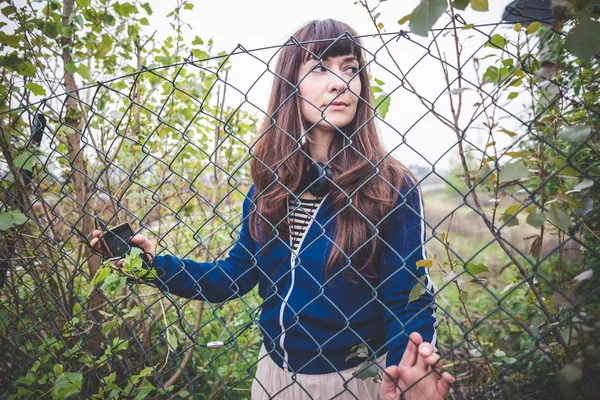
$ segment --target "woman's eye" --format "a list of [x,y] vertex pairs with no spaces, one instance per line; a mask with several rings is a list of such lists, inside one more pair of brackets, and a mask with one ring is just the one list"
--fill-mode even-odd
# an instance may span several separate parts
[[323,72],[324,70],[324,68],[322,64],[316,64],[311,70],[311,72]]
[[358,67],[357,67],[352,66],[347,69],[347,70],[353,74],[353,75],[357,73],[358,71]]

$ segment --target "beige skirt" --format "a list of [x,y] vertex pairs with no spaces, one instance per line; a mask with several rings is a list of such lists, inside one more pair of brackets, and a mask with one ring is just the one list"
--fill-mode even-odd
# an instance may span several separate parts
[[[335,399],[344,400],[349,399],[372,400],[379,400],[381,384],[373,382],[373,378],[362,380],[353,377],[354,368],[326,374],[306,374],[287,372],[274,363],[263,344],[260,351],[256,375],[252,385],[251,394],[251,400],[292,400],[307,399],[322,400]],[[377,363],[382,369],[379,373],[382,377],[386,362],[386,353],[377,359]]]

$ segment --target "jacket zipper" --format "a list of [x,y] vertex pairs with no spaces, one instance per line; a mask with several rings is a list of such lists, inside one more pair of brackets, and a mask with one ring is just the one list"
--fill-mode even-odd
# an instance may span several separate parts
[[[291,224],[290,227],[290,248],[292,249],[291,254],[291,282],[290,287],[280,307],[280,325],[282,330],[282,334],[280,338],[280,346],[283,351],[284,357],[283,368],[287,373],[288,369],[288,354],[284,347],[285,333],[285,328],[283,323],[284,309],[293,289],[295,280],[295,263],[297,256],[301,249],[305,238],[312,224],[316,219],[319,211],[329,193],[325,195],[315,211],[300,239],[300,241],[296,253],[293,249],[291,229]],[[288,215],[288,219],[290,214],[289,199],[287,205]]]

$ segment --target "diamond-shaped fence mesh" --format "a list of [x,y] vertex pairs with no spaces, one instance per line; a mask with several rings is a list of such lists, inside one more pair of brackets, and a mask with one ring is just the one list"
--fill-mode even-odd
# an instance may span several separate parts
[[[239,46],[230,54],[200,59],[191,55],[185,62],[165,67],[153,67],[20,107],[2,115],[2,170],[0,238],[0,362],[2,395],[80,396],[84,398],[142,397],[249,398],[261,391],[264,398],[377,398],[388,361],[398,364],[414,330],[436,346],[445,370],[455,377],[449,397],[548,398],[562,394],[586,395],[598,370],[598,227],[599,68],[583,66],[561,48],[562,34],[549,28],[514,31],[499,24],[474,26],[457,15],[426,44],[405,32],[362,37],[346,34],[316,41],[293,38],[282,46],[251,50]],[[105,231],[126,222],[151,241],[157,257],[150,274],[136,256],[116,265],[88,245],[94,229]],[[326,164],[331,170],[327,195],[317,196],[298,185],[303,163],[316,161],[309,153],[313,133],[321,127],[336,134]],[[313,53],[319,68],[294,82],[277,72],[276,61],[287,48]],[[301,86],[313,72],[338,78],[341,85],[327,104],[318,104]],[[364,60],[350,78],[329,62],[327,50],[339,48],[364,52]],[[335,99],[355,99],[364,121],[339,128]],[[269,79],[282,91],[267,111],[256,105],[253,95],[258,80]],[[401,388],[408,395],[436,382],[442,371],[431,367],[423,378]],[[235,84],[235,71],[251,65],[259,72],[251,85]],[[305,127],[291,112],[297,107],[318,116]],[[396,158],[412,167],[399,179]],[[260,226],[266,240],[256,240],[251,225]],[[326,272],[329,256],[335,248],[339,257]],[[377,157],[378,140],[386,145],[385,156]],[[353,91],[360,75],[367,78]]]

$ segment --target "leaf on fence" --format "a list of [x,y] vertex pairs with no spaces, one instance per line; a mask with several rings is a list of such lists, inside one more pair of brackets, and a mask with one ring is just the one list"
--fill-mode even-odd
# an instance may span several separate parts
[[416,266],[418,270],[419,267],[421,267],[429,269],[433,266],[433,262],[432,260],[424,259],[425,260],[420,260],[416,262]]
[[537,260],[540,256],[541,250],[543,243],[542,237],[540,235],[536,235],[535,239],[531,244],[529,251],[530,254]]
[[567,199],[568,204],[572,207],[574,213],[581,217],[584,216],[594,209],[594,203],[593,198],[587,197],[578,202],[570,198]]
[[507,347],[514,352],[519,351],[520,349],[520,339],[524,332],[522,331],[515,331],[517,332],[512,332],[507,335],[503,340]]
[[383,120],[387,114],[390,104],[391,100],[391,96],[384,92],[382,92],[382,94],[375,100],[376,106],[375,108],[377,112],[381,117]]
[[468,268],[466,268],[471,274],[476,275],[480,273],[487,272],[489,272],[489,268],[485,265],[481,263],[476,264],[470,263],[468,263],[466,267]]
[[3,213],[0,213],[0,231],[7,231],[14,227],[14,226],[21,225],[28,221],[28,217],[19,210],[14,210]]
[[407,304],[407,305],[416,300],[420,298],[426,291],[425,281],[427,277],[428,276],[424,275],[418,279],[418,281],[415,285],[411,290]]
[[526,32],[528,34],[532,34],[538,31],[541,26],[541,23],[537,21],[534,21],[527,27]]
[[489,43],[490,43],[494,46],[491,47],[495,46],[499,48],[504,48],[504,47],[508,42],[502,35],[498,34],[495,34],[490,38]]
[[454,0],[452,3],[454,8],[457,9],[461,10],[465,10],[468,5],[469,5],[470,1],[471,0]]
[[23,86],[26,88],[30,90],[34,95],[41,96],[45,96],[46,92],[44,88],[40,85],[36,83],[30,82]]
[[500,168],[499,178],[499,182],[508,182],[512,181],[519,180],[528,176],[528,170],[522,162],[518,161],[511,163],[505,165]]
[[31,151],[26,150],[13,159],[14,167],[24,169],[28,171],[32,172],[33,167],[38,160]]
[[410,31],[421,36],[427,37],[428,32],[435,23],[443,14],[446,10],[448,6],[447,0],[422,0],[420,4],[413,10],[410,20]]
[[478,349],[472,349],[468,352],[470,353],[472,357],[476,358],[480,358],[482,356],[482,352]]
[[589,63],[591,57],[599,53],[600,51],[600,22],[587,18],[582,18],[577,25],[570,30],[565,40],[565,48],[572,54],[578,57],[583,63]]
[[[379,369],[376,364],[372,364],[360,372],[356,375],[355,374],[355,378],[363,380],[370,378],[374,378],[374,381],[377,381],[379,377],[380,379],[379,373]],[[368,361],[366,361],[357,366],[356,370],[358,370],[362,368],[368,364]]]
[[111,268],[107,267],[106,267],[99,269],[96,273],[92,281],[92,285],[97,285],[95,284],[102,283],[107,278],[111,271]]
[[558,133],[558,138],[570,142],[582,142],[588,139],[590,135],[591,131],[591,127],[586,125],[574,125],[565,128]]
[[53,399],[62,399],[67,398],[73,395],[80,393],[80,389],[82,385],[82,380],[83,378],[81,373],[65,372],[65,373],[57,377],[52,390]]
[[500,129],[499,131],[506,134],[510,137],[514,137],[517,136],[517,133],[504,129]]
[[594,185],[594,181],[590,179],[584,179],[572,189],[574,190],[572,191],[580,191],[591,187]]
[[473,10],[478,11],[489,11],[489,7],[488,0],[470,0],[470,3]]
[[141,400],[146,398],[148,394],[154,390],[155,390],[155,387],[145,378],[144,378],[141,384],[137,389],[138,391],[137,395],[134,400]]
[[552,203],[547,214],[547,218],[556,226],[563,231],[567,231],[570,225],[570,218],[568,214],[556,203]]
[[508,206],[504,212],[504,214],[509,215],[513,215],[520,211],[520,210],[522,206],[523,205],[520,203],[515,204]]

